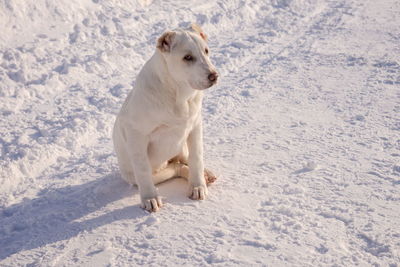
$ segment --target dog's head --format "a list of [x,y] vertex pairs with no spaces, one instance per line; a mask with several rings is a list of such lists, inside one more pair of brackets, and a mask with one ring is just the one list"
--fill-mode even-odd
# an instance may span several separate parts
[[193,89],[202,90],[212,86],[218,81],[218,74],[214,66],[209,59],[209,49],[207,43],[207,37],[200,27],[194,24],[190,30],[167,31],[157,40],[157,49],[160,51],[164,58],[171,76],[178,82],[183,83],[188,83]]

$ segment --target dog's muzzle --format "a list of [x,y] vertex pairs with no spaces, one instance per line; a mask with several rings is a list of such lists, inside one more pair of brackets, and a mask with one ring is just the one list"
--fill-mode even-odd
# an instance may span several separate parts
[[211,71],[208,76],[209,86],[210,87],[217,83],[218,78],[219,76],[217,72],[215,71]]
[[208,75],[208,80],[213,84],[215,84],[217,81],[218,77],[218,73],[214,71],[212,72]]

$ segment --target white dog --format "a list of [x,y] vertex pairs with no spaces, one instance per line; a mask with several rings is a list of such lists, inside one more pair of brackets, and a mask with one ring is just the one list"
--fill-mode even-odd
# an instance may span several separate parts
[[187,178],[189,183],[189,197],[196,200],[204,200],[208,192],[206,185],[217,178],[203,166],[203,152],[201,108],[203,95],[203,90],[213,86],[217,81],[218,75],[208,56],[207,38],[200,27],[193,24],[190,30],[167,31],[157,40],[157,48],[154,54],[139,73],[134,88],[129,94],[118,115],[114,126],[113,141],[123,179],[129,183],[138,185],[143,209],[150,211],[157,211],[163,204],[154,185],[168,179],[179,176]]

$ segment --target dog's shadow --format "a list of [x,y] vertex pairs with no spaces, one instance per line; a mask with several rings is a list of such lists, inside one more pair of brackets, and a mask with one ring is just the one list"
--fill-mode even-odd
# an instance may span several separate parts
[[59,241],[69,239],[77,235],[81,232],[91,230],[118,220],[137,218],[146,215],[136,206],[127,206],[79,223],[79,219],[104,207],[110,203],[132,195],[132,189],[123,181],[117,177],[117,174],[111,174],[87,183],[55,189],[48,189],[42,190],[37,198],[31,199],[25,199],[21,202],[13,205],[2,210],[0,214],[0,260],[4,259],[13,254],[22,251],[36,248]]
[[[138,189],[129,185],[120,178],[119,174],[115,173],[83,184],[54,189],[45,189],[40,192],[37,198],[31,199],[25,199],[21,202],[8,207],[0,211],[0,260],[4,259],[13,254],[23,251],[37,248],[60,241],[69,239],[84,231],[89,231],[116,221],[128,219],[135,220],[148,215],[140,206],[139,199],[134,200],[133,196],[138,194]],[[181,178],[168,181],[158,186],[161,195],[167,198],[168,205],[184,205],[192,201],[185,196],[187,182]],[[108,204],[127,198],[126,205],[122,204],[123,208],[107,208],[105,212],[97,212],[101,215],[89,216],[93,213],[104,209]],[[88,215],[89,219],[84,219]]]

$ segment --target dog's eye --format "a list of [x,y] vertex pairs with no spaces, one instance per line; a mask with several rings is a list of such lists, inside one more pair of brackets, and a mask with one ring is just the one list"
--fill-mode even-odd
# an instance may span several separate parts
[[189,55],[186,55],[183,59],[186,61],[193,61],[194,60],[193,56]]
[[205,52],[208,56],[209,51],[208,48],[205,48]]

